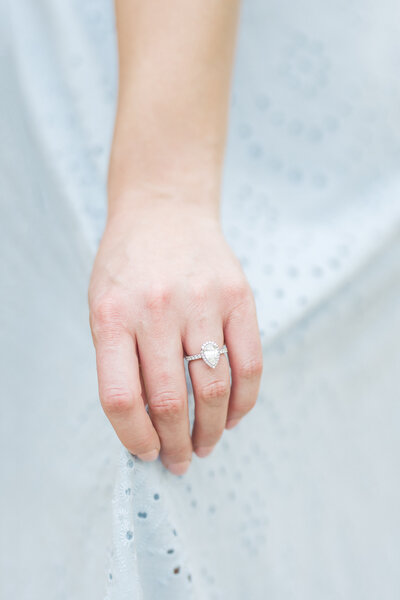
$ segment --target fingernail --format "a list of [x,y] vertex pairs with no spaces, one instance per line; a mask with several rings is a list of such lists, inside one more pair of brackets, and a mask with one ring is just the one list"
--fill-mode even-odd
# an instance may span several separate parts
[[231,429],[237,425],[240,421],[242,419],[238,418],[230,419],[226,422],[226,424],[225,428],[227,429]]
[[144,453],[137,455],[140,460],[147,462],[156,460],[159,454],[159,450],[155,449],[154,450]]
[[207,456],[213,451],[214,447],[215,446],[209,446],[205,447],[199,447],[194,450],[197,455],[198,456],[202,458]]
[[190,465],[190,460],[182,462],[177,463],[173,463],[169,465],[168,466],[169,471],[175,475],[181,475],[185,473]]

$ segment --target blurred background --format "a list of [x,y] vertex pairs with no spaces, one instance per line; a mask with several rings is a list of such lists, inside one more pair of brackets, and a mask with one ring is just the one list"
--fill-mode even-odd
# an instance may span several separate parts
[[[323,5],[315,0],[247,0],[243,2],[232,94],[222,202],[223,228],[249,279],[256,297],[265,361],[263,382],[257,407],[237,429],[227,435],[207,463],[196,459],[185,478],[170,478],[158,464],[145,467],[124,454],[99,406],[86,298],[90,269],[106,216],[105,184],[117,86],[114,16],[111,0],[17,0],[0,0],[0,109],[1,393],[0,596],[22,600],[156,598],[230,598],[393,600],[400,598],[400,396],[398,379],[400,368],[400,6],[392,0],[335,0]],[[215,530],[226,532],[225,538],[211,543]],[[174,545],[174,554],[158,550]]]

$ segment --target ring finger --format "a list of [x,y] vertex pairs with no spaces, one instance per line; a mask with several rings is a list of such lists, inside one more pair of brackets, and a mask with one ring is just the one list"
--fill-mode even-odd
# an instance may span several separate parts
[[[192,442],[194,450],[199,457],[204,457],[210,454],[224,431],[226,420],[230,390],[230,371],[227,357],[221,354],[215,369],[209,366],[201,359],[189,361],[189,369],[195,400],[195,419],[192,434]],[[191,355],[199,353],[203,343],[208,340],[215,341],[220,348],[223,344],[222,324],[215,319],[215,323],[208,323],[207,327],[200,327],[187,333],[184,340],[184,346],[186,354]],[[210,331],[214,333],[214,337],[210,337]],[[216,338],[215,332],[219,332]]]

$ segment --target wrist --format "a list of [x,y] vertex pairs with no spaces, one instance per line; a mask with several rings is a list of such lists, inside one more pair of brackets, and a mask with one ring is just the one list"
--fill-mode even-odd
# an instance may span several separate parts
[[222,166],[213,161],[194,161],[188,154],[181,160],[176,156],[160,159],[157,164],[149,164],[142,160],[137,160],[133,154],[126,154],[122,156],[118,153],[112,153],[109,169],[108,180],[108,206],[109,216],[122,212],[132,212],[136,214],[150,211],[156,214],[165,211],[182,211],[211,217],[219,219]]
[[110,190],[108,198],[108,221],[119,220],[126,220],[128,224],[133,220],[138,226],[153,221],[176,223],[206,221],[220,224],[220,213],[219,192],[210,183],[209,187],[203,183],[202,190],[198,187],[189,189],[183,185],[174,185],[158,184],[156,180],[146,184],[142,182],[122,187],[118,184],[118,189]]
[[173,148],[168,151],[160,152],[155,149],[149,151],[137,149],[131,148],[113,150],[110,159],[108,177],[108,191],[111,198],[120,196],[126,190],[137,189],[152,190],[173,190],[185,192],[197,192],[218,197],[221,184],[222,166],[222,159],[215,157],[204,151],[189,149],[184,152],[175,152]]
[[162,120],[159,115],[149,124],[149,117],[144,115],[142,124],[124,117],[124,111],[120,110],[117,115],[109,166],[108,188],[110,198],[121,195],[125,189],[173,189],[191,194],[197,190],[203,195],[219,198],[224,154],[225,137],[220,127],[211,127],[205,123],[194,126],[193,122],[189,125],[182,116],[179,125],[171,114]]

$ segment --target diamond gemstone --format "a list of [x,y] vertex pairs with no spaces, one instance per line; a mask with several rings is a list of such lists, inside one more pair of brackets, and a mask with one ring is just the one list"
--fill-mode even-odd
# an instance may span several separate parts
[[215,368],[219,362],[220,354],[219,346],[214,342],[210,341],[203,344],[201,354],[202,358],[207,365],[213,368]]

